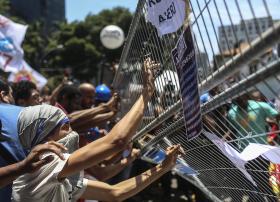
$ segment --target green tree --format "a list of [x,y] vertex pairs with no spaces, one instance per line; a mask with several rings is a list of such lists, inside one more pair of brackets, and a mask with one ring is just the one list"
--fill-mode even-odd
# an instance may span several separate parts
[[0,14],[6,16],[9,14],[10,10],[10,2],[7,0],[0,0]]
[[[102,60],[104,64],[109,64],[119,59],[122,51],[122,47],[115,50],[109,50],[103,47],[99,38],[101,30],[106,26],[112,24],[117,25],[123,29],[126,36],[132,19],[132,15],[129,10],[121,7],[117,7],[110,10],[106,9],[95,15],[89,13],[83,21],[75,21],[70,23],[64,22],[56,24],[54,31],[46,35],[44,31],[44,22],[38,21],[28,25],[28,27],[25,39],[23,43],[23,48],[25,52],[25,59],[32,67],[45,73],[48,72],[48,76],[54,76],[64,68],[71,68],[73,76],[81,80],[89,80],[97,77],[98,69]],[[9,0],[0,0],[0,13],[10,18],[16,22],[25,24],[23,20],[14,13],[11,12]],[[61,46],[64,48],[59,50],[58,51],[57,46]],[[54,70],[50,72],[45,70],[46,68]],[[43,63],[44,59],[48,63]]]
[[51,35],[51,39],[47,48],[49,50],[55,49],[59,45],[63,45],[64,49],[57,56],[50,59],[48,65],[55,68],[63,67],[64,68],[70,67],[73,71],[74,76],[81,80],[88,80],[97,77],[98,67],[102,59],[104,63],[110,63],[119,59],[121,55],[122,49],[110,50],[104,48],[101,43],[99,36],[102,29],[107,25],[112,24],[120,26],[124,31],[126,35],[127,35],[132,18],[132,15],[128,9],[117,7],[111,10],[104,10],[96,15],[88,14],[84,21],[75,21],[71,23],[60,23],[56,32]]
[[48,38],[44,35],[43,28],[43,23],[39,21],[38,21],[29,25],[26,34],[25,39],[23,43],[23,47],[25,56],[25,58],[30,65],[36,70],[40,70],[42,63],[42,59],[45,53],[45,47],[47,47],[48,43]]

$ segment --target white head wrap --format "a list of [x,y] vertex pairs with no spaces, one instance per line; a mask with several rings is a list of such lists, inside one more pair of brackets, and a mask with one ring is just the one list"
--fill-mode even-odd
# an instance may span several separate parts
[[30,149],[38,144],[43,142],[48,135],[59,125],[63,123],[69,122],[69,120],[64,112],[59,108],[48,105],[38,105],[36,106],[28,107],[21,111],[19,115],[18,124],[18,132],[20,141],[22,145],[25,149]]

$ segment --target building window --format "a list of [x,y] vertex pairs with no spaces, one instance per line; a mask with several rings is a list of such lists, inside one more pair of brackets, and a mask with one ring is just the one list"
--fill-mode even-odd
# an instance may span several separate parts
[[259,27],[260,29],[258,21],[256,20],[254,24],[254,26],[256,33],[259,33],[260,31]]
[[273,26],[273,22],[272,19],[269,19],[268,23],[268,27],[272,27]]
[[251,64],[250,67],[249,72],[250,70],[250,74],[252,74],[256,72],[258,68],[257,69],[257,64],[255,63],[253,64]]
[[47,0],[42,0],[41,3],[40,7],[41,5],[41,10],[42,16],[46,17],[47,16],[47,12],[48,8],[47,7],[48,5]]
[[248,27],[248,30],[249,34],[253,34],[252,27],[250,24]]
[[222,31],[223,36],[226,36],[226,30],[225,27]]
[[231,49],[233,45],[233,41],[231,40],[230,39],[228,43],[230,44],[228,44]]
[[263,23],[262,27],[262,31],[265,31],[266,29],[265,23]]

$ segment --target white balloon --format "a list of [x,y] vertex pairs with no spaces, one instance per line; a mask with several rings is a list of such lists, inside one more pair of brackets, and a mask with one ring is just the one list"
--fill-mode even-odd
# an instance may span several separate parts
[[118,48],[123,44],[124,40],[124,34],[123,30],[119,27],[114,25],[109,25],[102,29],[102,30],[100,34],[100,39],[104,47],[108,48],[109,49],[114,49]]

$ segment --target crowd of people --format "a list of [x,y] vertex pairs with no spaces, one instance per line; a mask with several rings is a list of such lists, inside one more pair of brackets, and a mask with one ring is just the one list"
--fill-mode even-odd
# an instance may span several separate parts
[[[239,95],[238,97],[210,112],[204,116],[204,126],[206,130],[219,136],[225,140],[238,151],[241,152],[251,143],[256,143],[266,145],[278,146],[280,144],[279,137],[280,130],[279,129],[280,113],[275,102],[266,98],[259,90],[252,90],[252,91]],[[280,167],[277,165],[271,163],[262,157],[260,157],[248,162],[245,167],[248,171],[257,185],[257,192],[267,194],[267,199],[270,201],[279,201],[275,198],[280,197],[280,177],[278,171]],[[201,97],[201,101],[204,103],[208,101],[213,97],[220,93],[220,91],[218,87]],[[264,200],[264,198],[260,197],[254,200]],[[278,99],[277,95],[274,101]],[[272,178],[275,180],[272,182]],[[252,197],[258,197],[256,195]]]
[[[134,195],[165,174],[175,165],[177,155],[181,152],[178,145],[167,148],[167,157],[163,163],[152,168],[133,178],[112,179],[130,165],[133,161],[139,157],[140,152],[137,148],[132,148],[131,139],[142,119],[152,114],[156,118],[179,99],[179,95],[174,89],[173,84],[167,83],[159,97],[159,101],[155,101],[154,92],[154,80],[152,71],[158,64],[148,59],[144,63],[144,77],[142,93],[128,113],[118,122],[115,118],[120,104],[118,94],[107,86],[103,84],[96,87],[89,83],[74,84],[66,78],[51,92],[46,86],[40,92],[33,82],[26,80],[15,83],[10,83],[0,80],[0,127],[1,131],[0,140],[0,199],[4,201],[89,201],[93,200],[104,201],[121,201]],[[249,143],[276,145],[280,144],[278,123],[280,119],[279,107],[277,103],[278,99],[273,102],[269,100],[258,90],[237,96],[231,103],[226,103],[203,116],[204,130],[216,134],[221,137],[241,153]],[[247,164],[246,168],[258,186],[257,191],[268,194],[273,199],[280,196],[280,179],[279,174],[280,166],[271,163],[260,157]],[[176,113],[152,131],[150,131],[150,135],[155,135],[159,129],[183,116],[181,113]],[[218,87],[201,96],[202,105],[221,92]],[[170,193],[169,183],[171,178],[170,173],[161,178],[162,185],[166,193]],[[145,114],[152,109],[153,113]]]
[[1,201],[81,201],[87,200],[110,201],[122,201],[136,194],[167,172],[174,166],[181,149],[179,145],[167,147],[165,160],[159,164],[137,176],[122,181],[116,184],[110,184],[105,181],[116,175],[139,156],[139,150],[131,147],[131,139],[143,117],[145,109],[154,91],[154,80],[152,70],[159,65],[147,58],[143,64],[144,77],[142,93],[127,114],[116,123],[112,119],[118,111],[118,94],[112,92],[105,84],[95,87],[89,83],[83,83],[79,86],[72,85],[66,79],[51,92],[45,89],[41,95],[35,84],[29,81],[21,81],[12,85],[0,80],[0,122],[1,126],[0,145],[0,187],[1,185],[0,196]]
[[[278,124],[280,120],[280,113],[277,108],[275,104],[269,100],[258,90],[254,90],[250,92],[243,94],[234,99],[229,103],[224,104],[216,109],[207,114],[204,118],[206,127],[206,129],[210,131],[223,136],[223,138],[235,142],[236,149],[242,152],[250,142],[262,144],[278,145],[279,143],[277,134],[279,129]],[[216,95],[219,92],[212,91],[206,95],[201,96],[202,102],[206,102]],[[276,134],[272,135],[273,131],[276,131]]]

